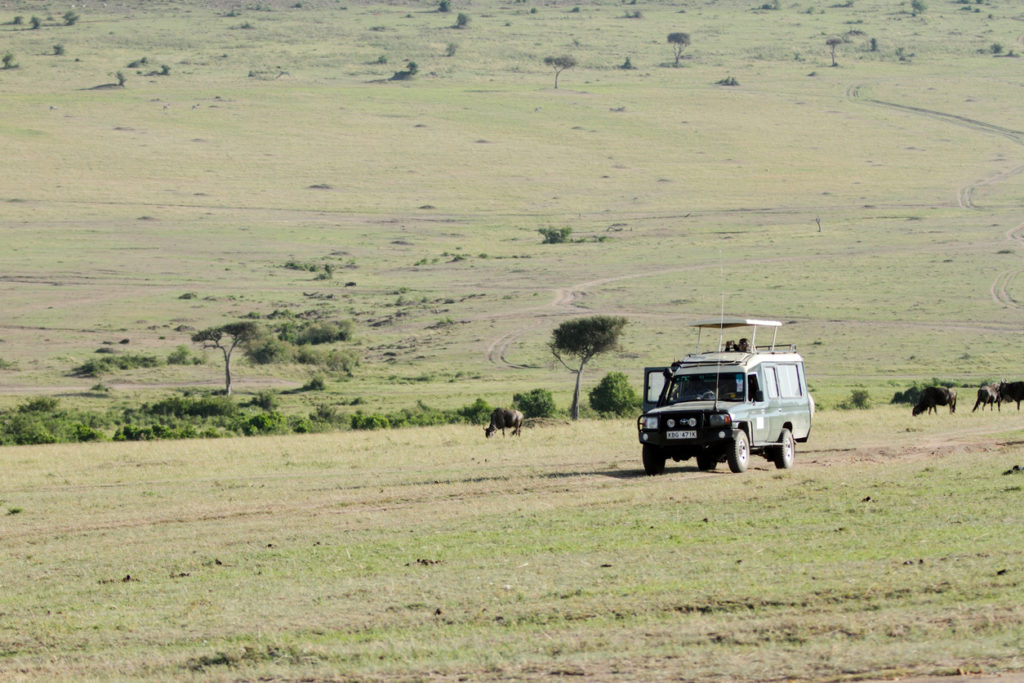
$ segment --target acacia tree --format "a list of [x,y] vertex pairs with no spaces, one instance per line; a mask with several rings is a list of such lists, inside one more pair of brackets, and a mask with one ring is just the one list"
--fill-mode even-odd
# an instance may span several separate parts
[[558,79],[561,72],[567,69],[575,67],[577,63],[574,57],[566,55],[558,57],[549,56],[544,59],[544,64],[553,67],[555,71],[555,79],[554,88],[558,89]]
[[[576,375],[575,387],[570,412],[571,419],[577,420],[579,416],[579,404],[581,380],[585,365],[596,355],[617,348],[619,343],[619,338],[627,322],[624,317],[614,316],[591,316],[593,317],[578,318],[564,322],[555,329],[549,346],[556,359]],[[567,362],[566,357],[571,357],[579,364],[574,367]]]
[[832,62],[831,67],[837,67],[836,56],[836,48],[844,42],[843,38],[836,37],[832,37],[826,40],[826,44],[830,49]]
[[191,338],[192,342],[201,344],[203,348],[213,348],[220,349],[224,357],[225,365],[225,393],[231,396],[231,355],[235,348],[240,344],[256,339],[260,333],[260,328],[255,322],[243,321],[205,329],[194,334]]
[[690,43],[690,37],[688,33],[682,32],[674,32],[667,35],[667,42],[673,46],[675,61],[675,66],[678,67],[683,51]]

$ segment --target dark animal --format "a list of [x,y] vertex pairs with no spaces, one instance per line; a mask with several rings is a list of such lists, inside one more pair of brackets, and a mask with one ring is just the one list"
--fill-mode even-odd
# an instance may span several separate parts
[[937,406],[948,405],[951,414],[955,412],[956,404],[956,392],[952,389],[934,386],[930,386],[923,390],[918,404],[913,409],[912,414],[915,416],[928,410],[929,414],[933,409],[937,414]]
[[973,413],[980,405],[983,410],[985,406],[991,408],[994,403],[1001,412],[1000,401],[1000,396],[998,387],[993,385],[983,385],[978,390],[976,403],[972,411]]
[[1024,381],[1009,382],[1001,381],[998,388],[1000,402],[1004,401],[1008,402],[1015,401],[1019,411],[1021,401],[1024,400]]
[[490,423],[485,429],[485,435],[488,439],[500,428],[504,437],[505,435],[505,429],[508,428],[512,430],[512,436],[519,436],[524,417],[521,411],[502,408],[497,408],[492,412]]

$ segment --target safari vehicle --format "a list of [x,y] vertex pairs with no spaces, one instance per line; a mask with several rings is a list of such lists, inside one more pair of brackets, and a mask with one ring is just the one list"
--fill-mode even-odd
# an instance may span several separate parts
[[[696,458],[699,470],[714,470],[721,461],[727,462],[732,473],[746,471],[751,453],[760,454],[781,469],[792,468],[795,456],[795,442],[807,442],[814,413],[814,403],[807,389],[803,361],[793,345],[782,348],[776,346],[776,337],[781,321],[723,318],[718,320],[697,322],[697,351],[666,367],[645,367],[643,413],[637,421],[644,468],[649,475],[662,474],[667,460],[680,461]],[[700,352],[700,332],[711,328],[719,332],[716,350]],[[742,327],[753,328],[749,339],[722,342],[725,331]],[[757,346],[757,328],[774,328],[770,345]]]

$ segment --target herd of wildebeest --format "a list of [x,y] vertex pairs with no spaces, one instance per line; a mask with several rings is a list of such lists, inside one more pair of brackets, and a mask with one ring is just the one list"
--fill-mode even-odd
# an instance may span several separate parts
[[[991,409],[994,406],[1001,410],[1001,402],[1016,402],[1019,411],[1021,402],[1024,398],[1024,381],[1008,382],[1002,381],[998,384],[984,384],[977,390],[977,399],[972,412],[987,406]],[[957,399],[956,391],[950,388],[935,386],[929,386],[922,391],[919,401],[913,408],[914,417],[923,412],[938,411],[938,406],[949,406],[950,413],[955,412]]]

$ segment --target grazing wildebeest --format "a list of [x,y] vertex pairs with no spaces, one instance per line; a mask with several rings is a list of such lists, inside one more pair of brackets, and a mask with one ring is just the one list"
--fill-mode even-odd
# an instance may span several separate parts
[[1001,381],[998,388],[999,394],[999,400],[1008,402],[1015,401],[1019,411],[1021,401],[1024,400],[1024,381],[1009,382]]
[[485,429],[485,435],[488,439],[500,428],[504,437],[505,435],[505,428],[510,428],[513,436],[519,436],[524,417],[520,411],[516,410],[501,408],[497,408],[492,412],[490,423]]
[[1001,412],[1000,401],[1000,394],[997,386],[993,385],[983,385],[978,390],[976,403],[972,411],[973,413],[980,405],[983,409],[987,405],[990,409],[994,403]]
[[918,404],[913,409],[912,414],[915,416],[926,411],[930,412],[934,409],[937,414],[937,406],[948,405],[951,414],[955,412],[956,402],[956,392],[952,389],[935,386],[930,386],[923,390]]

